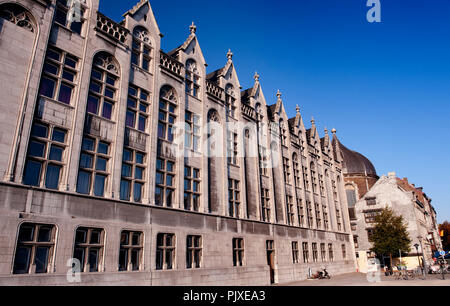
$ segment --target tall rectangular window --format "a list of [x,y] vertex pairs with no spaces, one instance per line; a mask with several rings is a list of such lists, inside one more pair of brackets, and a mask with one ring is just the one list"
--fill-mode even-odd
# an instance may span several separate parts
[[308,175],[308,171],[307,167],[302,167],[303,171],[303,181],[305,190],[310,190],[309,183]]
[[265,147],[261,146],[259,148],[259,158],[260,174],[267,177],[268,176],[269,162],[268,157],[267,150]]
[[318,261],[318,254],[317,243],[312,243],[312,251],[313,261],[314,263]]
[[53,260],[55,245],[55,239],[56,231],[55,226],[51,225],[25,223],[20,226],[14,262],[13,274],[40,274],[51,273],[49,267]]
[[236,266],[243,266],[244,264],[244,239],[240,238],[234,238],[233,241],[233,265]]
[[79,228],[76,230],[75,241],[75,245],[74,249],[73,258],[78,260],[80,262],[81,272],[102,272],[103,261],[104,243],[104,230],[95,228]]
[[189,269],[196,269],[201,268],[202,254],[202,237],[200,236],[187,236],[186,262],[186,268]]
[[58,189],[60,184],[62,172],[65,166],[65,153],[67,137],[67,131],[63,129],[35,120],[31,132],[29,146],[23,179],[25,185],[44,187],[50,189]]
[[185,166],[184,181],[184,209],[186,210],[199,211],[200,207],[200,195],[201,197],[200,188],[200,170],[189,166]]
[[315,203],[315,210],[316,224],[317,228],[321,228],[322,224],[321,213],[320,209],[320,205],[317,203]]
[[320,245],[321,257],[322,262],[325,262],[326,260],[326,247],[325,243],[321,243]]
[[172,103],[168,100],[161,98],[159,107],[158,124],[158,137],[160,140],[164,140],[172,143],[174,140],[174,125],[177,119],[176,114],[176,105]]
[[185,89],[186,93],[197,98],[199,98],[200,85],[200,77],[197,70],[195,61],[191,59],[189,59],[186,63],[186,70],[185,85]]
[[313,226],[313,215],[311,202],[307,200],[306,203],[307,212],[308,228],[312,228]]
[[294,208],[293,197],[291,196],[286,196],[287,213],[287,217],[288,225],[293,225],[294,223]]
[[303,202],[301,198],[297,198],[297,211],[298,217],[299,227],[303,227],[305,223],[305,210],[303,204]]
[[141,132],[146,132],[148,125],[148,119],[150,108],[150,93],[136,86],[130,85],[128,93],[127,107],[126,118],[126,127],[137,130]]
[[98,139],[85,136],[82,142],[79,170],[77,185],[77,192],[83,194],[92,195],[100,197],[104,196],[108,178],[109,176],[109,169],[108,164],[111,157],[110,148],[110,144],[102,141]]
[[77,70],[78,58],[68,53],[54,47],[49,47],[47,51],[39,92],[40,95],[65,104],[71,104],[77,80]]
[[159,158],[158,157],[156,168],[157,169],[156,176],[155,201],[155,205],[169,207],[173,206],[174,195],[175,191],[175,163],[171,161]]
[[299,263],[299,255],[298,242],[294,242],[296,241],[292,242],[292,249],[293,263],[295,264]]
[[235,133],[228,131],[227,144],[227,151],[228,163],[234,165],[238,166],[238,157],[237,159],[238,153],[238,135]]
[[299,165],[298,156],[295,154],[293,158],[293,165],[294,179],[295,187],[300,188],[301,188],[301,182],[300,169]]
[[119,255],[119,271],[137,271],[141,270],[142,259],[143,245],[143,233],[141,232],[122,231],[121,235]]
[[201,135],[200,118],[199,116],[188,111],[186,111],[185,116],[185,148],[188,149],[198,152],[201,148],[201,142],[200,144]]
[[284,180],[287,185],[290,185],[290,172],[289,159],[285,158],[283,158],[283,162],[284,176]]
[[138,203],[142,202],[142,201],[146,179],[145,175],[146,171],[146,154],[135,150],[130,148],[125,148],[123,152],[123,156],[120,191],[120,199],[124,201],[131,201]]
[[333,246],[330,242],[330,244],[328,244],[329,260],[331,262],[335,261],[334,260],[334,255]]
[[133,36],[132,47],[132,64],[137,66],[142,69],[146,71],[150,71],[151,66],[152,54],[152,48],[149,41],[148,37],[148,33],[146,33],[146,30],[141,27],[139,27],[134,30]]
[[240,182],[236,180],[230,179],[228,181],[229,207],[229,216],[232,217],[239,218],[240,216]]
[[309,251],[308,244],[309,243],[305,242],[302,244],[303,254],[303,262],[305,263],[309,263]]
[[106,70],[102,67],[98,65],[92,69],[91,80],[89,90],[87,105],[87,113],[101,117],[108,120],[112,120],[115,104],[118,99],[118,76],[111,73],[111,70]]
[[346,245],[344,244],[342,244],[342,258],[345,260],[347,260],[347,256]]
[[156,270],[174,270],[175,252],[175,234],[158,234],[157,237],[156,263]]
[[269,189],[263,188],[262,189],[261,195],[262,209],[262,220],[266,222],[270,222],[271,221],[271,217],[270,198],[270,193]]

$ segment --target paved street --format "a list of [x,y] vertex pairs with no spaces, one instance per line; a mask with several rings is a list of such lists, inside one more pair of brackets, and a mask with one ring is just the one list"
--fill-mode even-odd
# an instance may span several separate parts
[[310,280],[298,282],[287,284],[284,286],[450,286],[450,275],[446,275],[446,280],[442,280],[440,275],[428,275],[426,280],[419,279],[411,280],[396,280],[395,277],[389,277],[381,276],[381,282],[377,283],[372,283],[367,280],[367,275],[359,273],[355,273],[351,274],[347,274],[334,277],[330,280]]

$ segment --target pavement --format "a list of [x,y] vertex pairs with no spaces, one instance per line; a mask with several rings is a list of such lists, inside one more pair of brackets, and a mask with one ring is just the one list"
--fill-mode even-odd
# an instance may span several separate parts
[[426,280],[422,280],[421,277],[410,280],[396,280],[394,276],[387,277],[383,274],[379,279],[379,281],[369,281],[367,275],[368,274],[356,273],[346,274],[333,277],[329,280],[309,280],[285,284],[282,286],[304,286],[308,287],[323,286],[384,286],[450,286],[450,274],[445,275],[445,280],[442,280],[442,275],[427,275]]

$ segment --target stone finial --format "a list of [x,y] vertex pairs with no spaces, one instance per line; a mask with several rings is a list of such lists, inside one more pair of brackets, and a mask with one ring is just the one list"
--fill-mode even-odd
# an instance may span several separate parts
[[298,104],[296,106],[296,110],[297,114],[300,114],[300,108]]
[[276,96],[279,98],[277,99],[281,99],[282,94],[278,88],[278,90]]
[[231,50],[230,48],[227,54],[228,61],[229,59],[231,61],[233,57],[233,52],[232,54]]
[[258,73],[256,71],[254,77],[254,78],[256,82],[259,82],[260,77]]
[[313,116],[311,119],[311,123],[314,125],[315,124],[315,120]]
[[193,21],[192,24],[190,27],[190,32],[191,34],[195,34],[196,32],[197,27],[194,23]]
[[334,127],[331,132],[335,135],[336,135],[337,131]]
[[328,135],[328,130],[326,126],[324,130],[326,135]]

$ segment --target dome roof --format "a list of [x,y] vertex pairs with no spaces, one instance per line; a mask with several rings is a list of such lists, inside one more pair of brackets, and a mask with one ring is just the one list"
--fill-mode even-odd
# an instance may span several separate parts
[[346,147],[339,142],[341,141],[337,141],[339,146],[339,150],[341,153],[343,161],[343,166],[345,174],[362,174],[367,176],[371,176],[378,177],[376,170],[374,166],[370,160],[361,154],[357,152],[351,150]]

